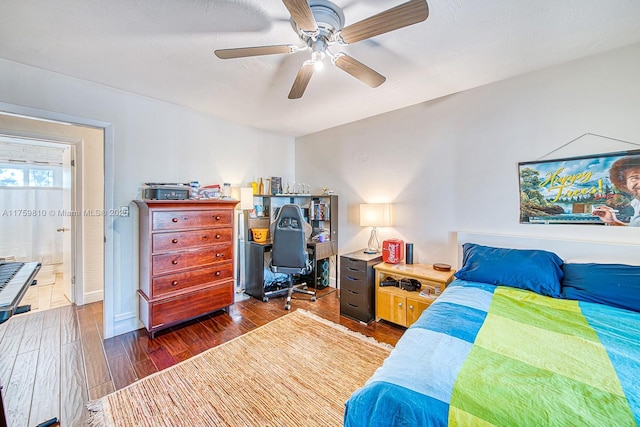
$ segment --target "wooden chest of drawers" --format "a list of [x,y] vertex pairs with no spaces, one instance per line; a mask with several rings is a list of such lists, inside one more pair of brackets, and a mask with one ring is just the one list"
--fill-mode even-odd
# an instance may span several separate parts
[[141,321],[152,337],[157,331],[229,306],[234,302],[234,228],[233,224],[235,201],[204,200],[165,201],[161,200],[135,200],[139,210],[139,272],[139,313]]
[[365,254],[364,249],[340,256],[340,314],[360,321],[368,324],[374,317],[375,307],[374,303],[375,285],[375,278],[373,266],[381,262],[382,258],[380,254]]

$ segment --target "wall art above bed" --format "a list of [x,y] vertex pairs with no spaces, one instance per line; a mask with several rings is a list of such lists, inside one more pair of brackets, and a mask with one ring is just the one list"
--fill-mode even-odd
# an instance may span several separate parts
[[640,150],[629,151],[561,159],[518,163],[520,190],[520,222],[539,224],[579,224],[625,226],[640,226]]

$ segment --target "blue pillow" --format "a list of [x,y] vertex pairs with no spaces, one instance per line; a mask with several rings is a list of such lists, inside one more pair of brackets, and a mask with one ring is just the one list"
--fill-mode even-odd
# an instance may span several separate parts
[[463,246],[463,267],[455,275],[457,279],[500,285],[504,285],[532,291],[544,295],[554,297],[562,297],[560,283],[564,273],[561,268],[563,261],[554,253],[542,250],[504,249],[479,245],[466,242]]
[[563,265],[564,275],[562,283],[562,293],[565,298],[589,302],[593,302],[630,310],[640,312],[640,266],[634,266],[619,264],[596,264],[592,263],[580,264],[569,263]]

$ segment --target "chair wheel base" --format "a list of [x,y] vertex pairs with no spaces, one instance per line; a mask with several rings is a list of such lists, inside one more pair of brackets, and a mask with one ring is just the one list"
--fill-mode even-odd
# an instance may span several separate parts
[[291,307],[290,304],[286,304],[284,308],[286,309],[284,310],[290,310]]
[[312,302],[315,302],[316,301],[316,297],[314,296],[312,296],[311,299]]
[[267,301],[268,303],[269,299],[268,297],[264,297],[263,296],[262,301],[266,303]]

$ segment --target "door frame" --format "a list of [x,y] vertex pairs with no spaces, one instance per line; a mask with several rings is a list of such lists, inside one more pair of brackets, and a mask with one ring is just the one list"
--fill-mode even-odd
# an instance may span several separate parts
[[[66,123],[74,125],[102,128],[104,137],[103,143],[104,161],[104,187],[103,191],[104,203],[104,209],[108,212],[114,209],[113,197],[114,179],[114,131],[112,123],[29,107],[0,102],[0,110],[9,113],[37,119]],[[114,217],[107,215],[104,218],[104,247],[103,304],[103,335],[105,339],[114,336],[114,299],[113,276],[114,254],[113,235]]]
[[[77,259],[78,225],[75,217],[68,216],[63,219],[63,225],[62,229],[63,237],[63,278],[69,273],[69,287],[70,299],[72,303],[77,303],[79,293],[77,277],[78,277],[77,266],[78,266]],[[77,193],[79,189],[75,165],[76,159],[76,144],[67,144],[63,156],[63,181],[62,186],[63,196],[63,209],[68,209],[73,212],[77,207]],[[70,236],[65,235],[67,225]],[[70,181],[67,188],[66,178]],[[82,222],[80,222],[80,227],[82,226]],[[81,289],[84,290],[84,284]],[[64,177],[68,174],[68,178]]]

